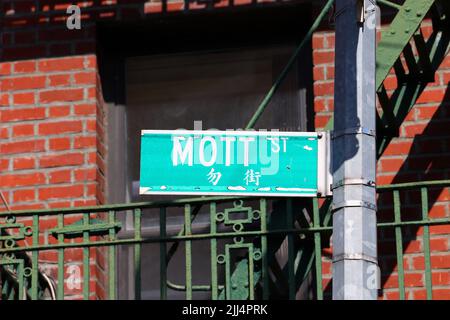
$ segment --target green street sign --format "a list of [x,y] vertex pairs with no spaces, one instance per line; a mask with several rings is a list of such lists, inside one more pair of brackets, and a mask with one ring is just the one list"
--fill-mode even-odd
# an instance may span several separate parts
[[240,131],[223,131],[211,130],[201,131],[179,130],[143,130],[141,138],[140,194],[213,195],[268,196],[287,196],[310,197],[316,196],[318,191],[318,132]]

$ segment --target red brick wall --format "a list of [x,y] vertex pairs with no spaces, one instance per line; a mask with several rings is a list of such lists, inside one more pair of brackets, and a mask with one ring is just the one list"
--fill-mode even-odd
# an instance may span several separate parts
[[[428,85],[400,128],[400,136],[393,139],[378,162],[377,185],[417,181],[450,179],[450,91],[449,87],[450,77],[450,56],[447,56],[436,74],[434,82]],[[324,29],[313,36],[314,55],[314,92],[315,124],[317,129],[324,128],[333,112],[334,54],[334,31]],[[404,256],[406,299],[424,299],[427,295],[424,287],[423,228],[409,228],[404,231]],[[431,238],[433,299],[450,299],[450,254],[449,249],[450,225],[430,227]],[[380,298],[387,299],[398,299],[398,277],[395,252],[395,242],[393,232],[379,231],[379,244],[380,266],[382,270],[382,290]],[[437,188],[430,191],[429,200],[431,208],[430,217],[435,218],[450,216],[450,195],[448,189]],[[420,218],[420,192],[401,192],[400,199],[406,207],[402,209],[402,219]],[[378,221],[393,221],[392,196],[384,195],[379,198]],[[323,257],[324,283],[327,293],[331,293],[331,249],[326,249]],[[390,75],[384,84],[390,93],[397,85],[394,75]],[[424,34],[427,38],[431,31],[431,22],[426,20],[421,27]]]

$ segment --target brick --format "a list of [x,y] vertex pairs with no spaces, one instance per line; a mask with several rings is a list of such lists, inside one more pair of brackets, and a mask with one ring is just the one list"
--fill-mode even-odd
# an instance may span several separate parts
[[334,51],[327,51],[323,52],[317,51],[315,53],[314,51],[313,57],[314,65],[329,64],[334,63],[334,60],[335,56]]
[[412,145],[412,141],[396,141],[394,140],[389,143],[383,154],[383,156],[388,156],[395,155],[399,156],[400,155],[405,155],[409,153],[411,149]]
[[8,79],[1,81],[1,89],[5,91],[24,90],[26,90],[44,88],[46,84],[46,77],[44,76],[37,76],[33,77],[24,77]]
[[13,161],[13,169],[15,170],[34,169],[35,167],[35,160],[34,158],[26,157],[24,158],[15,158]]
[[325,67],[321,66],[317,66],[313,68],[313,77],[314,81],[326,80],[325,79]]
[[11,207],[11,210],[37,210],[42,209],[44,208],[44,204],[40,203],[36,204],[27,204],[13,205],[9,206]]
[[0,94],[0,106],[9,106],[10,104],[9,99],[10,101],[10,96],[9,94],[1,93]]
[[63,121],[39,124],[38,130],[39,134],[43,135],[47,135],[67,133],[71,133],[78,132],[82,131],[82,122],[79,120],[72,120],[70,121]]
[[416,106],[415,108],[417,112],[417,120],[428,120],[432,118],[434,118],[433,117],[439,109],[439,106],[430,106],[424,107],[420,106]]
[[88,88],[87,91],[87,99],[93,99],[97,98],[97,88],[95,87],[91,87],[93,88]]
[[321,112],[328,111],[327,101],[328,100],[320,97],[319,97],[314,100],[314,110],[319,113]]
[[51,208],[67,208],[72,207],[72,205],[71,201],[58,201],[56,202],[52,202],[48,203],[48,206]]
[[9,166],[9,159],[0,159],[0,174],[3,170],[4,171],[8,170]]
[[5,187],[15,187],[26,186],[37,185],[45,183],[45,177],[43,173],[30,173],[26,174],[12,174],[4,175],[0,176],[0,186]]
[[334,66],[327,66],[326,69],[326,80],[334,80],[335,74],[335,70]]
[[431,89],[429,90],[425,90],[416,101],[416,104],[427,103],[439,103],[443,101],[444,99],[444,95],[445,93],[443,89]]
[[443,78],[443,84],[446,85],[450,82],[450,71],[448,72],[444,72],[442,76]]
[[66,86],[70,84],[70,74],[65,74],[61,75],[50,75],[49,78],[49,82],[50,86],[55,87],[62,86]]
[[24,92],[22,93],[15,93],[13,96],[13,103],[16,105],[33,105],[35,102],[35,96],[34,92]]
[[12,127],[12,133],[13,137],[30,136],[34,135],[34,124],[20,124]]
[[82,100],[83,98],[83,89],[68,89],[64,90],[58,90],[44,91],[39,93],[39,101],[42,103],[63,102],[70,101],[75,101]]
[[1,114],[1,121],[8,122],[14,121],[35,120],[44,119],[45,117],[45,109],[43,108],[28,108],[24,109],[19,109],[3,110]]
[[71,170],[59,170],[57,171],[53,171],[49,173],[49,182],[53,184],[54,183],[58,183],[71,182]]
[[96,132],[97,128],[97,121],[92,119],[88,119],[90,120],[86,120],[85,131],[88,132]]
[[70,154],[56,155],[48,155],[41,157],[39,162],[41,168],[52,167],[67,166],[71,166],[83,164],[84,158],[82,153],[68,153]]
[[[423,273],[405,273],[404,277],[405,287],[422,287],[424,282],[423,275]],[[383,288],[398,288],[399,285],[398,280],[398,276],[397,274],[393,274],[391,273],[386,280],[384,284]]]
[[8,139],[9,137],[9,131],[8,129],[10,128],[5,127],[1,127],[0,130],[0,139]]
[[75,83],[78,84],[95,84],[96,82],[96,73],[94,72],[84,72],[82,73],[78,73],[74,75]]
[[76,70],[84,68],[84,57],[71,57],[69,58],[60,58],[56,59],[44,60],[38,62],[38,69],[43,72],[64,71]]
[[96,105],[94,104],[80,104],[74,106],[74,111],[75,115],[92,115],[96,114]]
[[74,140],[74,147],[75,149],[84,148],[91,148],[96,146],[96,136],[81,136],[79,137],[75,137]]
[[76,207],[93,206],[97,205],[100,203],[95,199],[91,199],[93,200],[76,200],[73,202],[73,206]]
[[49,139],[49,146],[50,150],[55,151],[65,150],[70,149],[70,138],[66,137],[61,137],[63,138],[57,138]]
[[0,153],[7,154],[27,153],[44,151],[45,149],[45,140],[26,140],[28,141],[24,141],[12,142],[0,144]]
[[315,50],[320,49],[326,48],[325,47],[325,36],[321,33],[314,33],[313,36],[313,47]]
[[334,92],[334,84],[332,83],[315,83],[314,86],[314,95],[317,96],[333,96]]
[[385,292],[384,295],[384,299],[387,300],[399,300],[400,298],[399,292],[397,291],[388,291],[390,292]]
[[24,189],[22,190],[18,190],[13,192],[13,201],[15,202],[19,202],[34,201],[35,199],[35,189]]
[[446,208],[447,210],[448,206],[447,204],[441,204],[443,205],[437,204],[435,204],[430,208],[429,213],[429,217],[432,218],[445,218],[447,215]]
[[439,286],[446,285],[446,286],[450,285],[450,273],[449,271],[446,271],[442,272],[432,272],[432,285],[435,286]]
[[11,74],[11,64],[9,63],[0,63],[0,76],[6,76]]
[[315,119],[315,127],[318,128],[323,128],[327,125],[329,120],[331,116],[327,115],[316,115]]
[[61,117],[65,117],[69,115],[70,113],[70,106],[64,105],[65,106],[60,106],[50,107],[49,110],[49,117],[54,118]]
[[325,40],[326,46],[327,48],[334,49],[335,47],[335,36],[332,32],[331,34],[326,34]]
[[426,128],[428,124],[426,123],[419,123],[417,124],[408,124],[404,125],[404,130],[405,134],[402,136],[407,137],[414,137],[414,136],[422,134]]
[[91,56],[87,56],[86,59],[87,64],[87,68],[90,68],[95,69],[97,66],[97,59],[96,55],[89,55]]
[[[432,255],[431,258],[431,265],[432,269],[449,269],[450,267],[450,254],[446,254],[436,255]],[[412,264],[413,262],[413,268],[417,270],[424,270],[425,266],[425,263],[424,256],[416,256],[418,257],[413,257]]]
[[381,161],[379,163],[381,164],[381,168],[380,171],[385,172],[395,172],[399,171],[402,167],[404,163],[404,160],[395,158],[396,159],[381,159]]
[[71,186],[60,186],[48,187],[39,189],[39,200],[59,199],[68,198],[74,198],[81,197],[83,196],[84,188],[82,185],[75,185]]
[[14,65],[14,72],[17,73],[31,73],[36,71],[36,62],[34,61],[21,61],[19,62],[15,62]]

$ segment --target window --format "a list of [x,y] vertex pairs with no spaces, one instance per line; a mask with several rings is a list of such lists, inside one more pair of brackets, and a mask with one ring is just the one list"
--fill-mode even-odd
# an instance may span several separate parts
[[[161,199],[169,199],[169,196],[139,196],[140,133],[141,129],[209,129],[213,128],[222,130],[244,128],[264,96],[270,88],[289,58],[294,48],[288,45],[282,46],[272,46],[245,48],[166,55],[154,55],[128,58],[125,63],[126,106],[120,111],[111,111],[110,122],[114,124],[115,137],[112,156],[118,158],[113,172],[124,172],[123,182],[115,185],[116,193],[124,195],[124,201],[145,201]],[[306,130],[306,89],[302,87],[302,76],[299,66],[294,66],[256,126],[257,129],[277,129],[283,131]],[[148,244],[143,247],[142,262],[142,299],[159,299],[159,245]],[[200,261],[209,261],[209,246],[201,242],[193,242],[193,283],[209,284],[209,262],[202,265]],[[184,284],[184,254],[182,245],[169,264],[168,277],[171,282]],[[159,233],[158,211],[143,214],[143,235],[156,237]],[[168,212],[168,234],[177,234],[182,227],[183,223],[182,210],[178,211]],[[126,270],[133,270],[132,247],[119,253],[119,272],[126,275]],[[132,280],[122,276],[119,280],[120,296],[124,298],[133,298]],[[209,215],[207,210],[201,210],[192,226],[193,231],[209,227]],[[168,289],[169,299],[184,299],[184,292]],[[125,227],[124,234],[132,229],[131,215],[124,214]],[[195,292],[194,299],[210,298],[207,293]]]

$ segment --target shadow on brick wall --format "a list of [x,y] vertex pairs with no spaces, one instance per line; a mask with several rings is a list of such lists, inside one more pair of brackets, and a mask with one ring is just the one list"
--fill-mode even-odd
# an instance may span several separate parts
[[[5,0],[0,3],[0,25],[3,29],[1,38],[3,47],[0,52],[0,61],[15,61],[19,60],[55,57],[96,53],[97,26],[104,24],[127,24],[139,28],[144,23],[164,25],[167,18],[184,18],[192,16],[201,16],[205,14],[218,14],[230,12],[243,12],[259,8],[273,8],[294,6],[306,1],[302,0],[283,1],[279,0],[267,1],[245,0],[190,0],[180,1],[118,0],[113,2],[96,0],[90,1],[91,5],[81,7],[81,30],[69,30],[66,25],[67,19],[70,15],[65,10],[75,1],[59,0],[29,1]],[[201,31],[204,37],[210,36],[215,30],[206,25]],[[141,42],[150,41],[156,34],[149,34]]]

